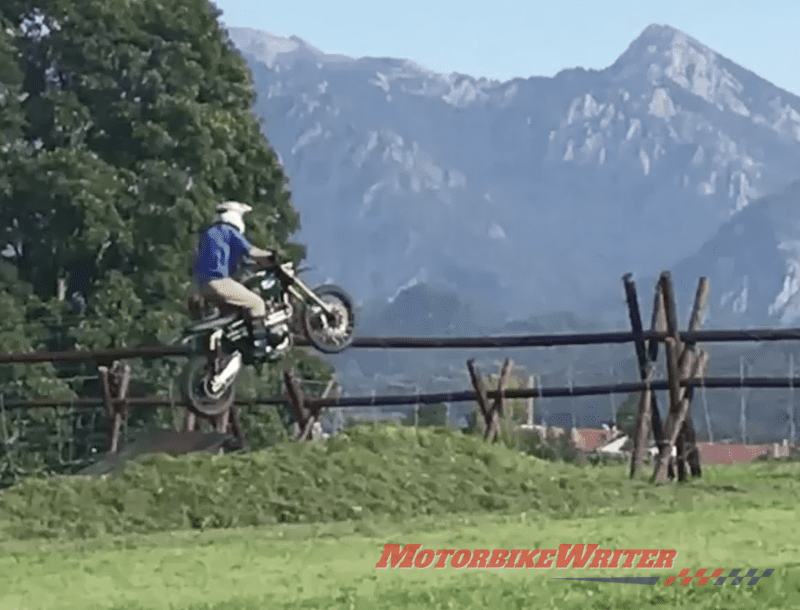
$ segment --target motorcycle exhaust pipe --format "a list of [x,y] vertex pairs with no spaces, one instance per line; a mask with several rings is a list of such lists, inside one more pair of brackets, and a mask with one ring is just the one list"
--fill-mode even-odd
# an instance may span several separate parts
[[216,393],[230,382],[240,370],[242,363],[242,355],[237,350],[231,360],[219,374],[212,379],[210,385],[212,392]]

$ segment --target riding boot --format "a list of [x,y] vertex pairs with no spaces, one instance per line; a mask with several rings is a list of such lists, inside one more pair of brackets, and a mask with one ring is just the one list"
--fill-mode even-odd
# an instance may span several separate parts
[[254,318],[251,323],[252,334],[254,349],[257,353],[262,353],[266,352],[269,345],[267,329],[263,318]]

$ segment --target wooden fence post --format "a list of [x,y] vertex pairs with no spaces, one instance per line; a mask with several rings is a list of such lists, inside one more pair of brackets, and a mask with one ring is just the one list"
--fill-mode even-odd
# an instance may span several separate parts
[[[666,320],[666,309],[664,303],[664,295],[658,282],[654,296],[653,311],[651,319],[651,329],[660,332],[665,332],[667,327]],[[657,405],[656,396],[652,392],[652,408],[651,429],[656,446],[659,447],[664,441],[661,415]],[[660,347],[660,341],[652,338],[648,345],[648,357],[651,375],[655,378],[656,364]]]
[[[693,345],[687,346],[682,343],[677,327],[676,309],[671,277],[667,271],[661,274],[660,283],[664,300],[668,336],[666,340],[670,403],[670,408],[664,432],[666,442],[660,447],[652,479],[659,481],[666,481],[668,464],[671,460],[672,448],[678,442],[677,468],[679,480],[684,480],[686,476],[687,445],[694,445],[690,452],[696,451],[695,436],[689,408],[693,394],[692,388],[681,388],[681,381],[705,375],[707,364],[707,353],[701,352],[698,356]],[[701,278],[697,291],[690,324],[690,330],[696,330],[700,325],[708,291],[708,283],[706,278]],[[696,461],[691,467],[693,475],[699,476],[699,453],[691,459]]]
[[[663,272],[659,279],[659,285],[663,300],[667,333],[668,337],[665,343],[669,389],[669,400],[670,406],[668,410],[667,422],[672,415],[673,420],[680,407],[681,395],[680,381],[682,377],[679,372],[679,359],[683,349],[682,343],[679,333],[675,298],[671,276],[670,272]],[[674,462],[672,458],[672,446],[667,444],[666,441],[660,445],[656,459],[654,474],[660,470],[660,464],[664,461],[670,464],[670,471]],[[667,431],[662,426],[662,432],[666,438]]]
[[103,398],[107,408],[110,419],[108,438],[108,453],[118,453],[120,448],[120,438],[123,420],[127,418],[127,394],[130,382],[131,373],[130,366],[126,363],[115,361],[110,368],[106,365],[98,366],[98,370]]
[[221,433],[226,433],[228,429],[229,422],[230,416],[230,407],[229,409],[219,414],[215,415],[212,419],[212,423],[216,432]]
[[[682,453],[693,477],[699,477],[702,473],[699,450],[697,446],[696,434],[691,417],[691,411],[690,406],[681,429],[681,433],[678,438],[682,446],[678,448],[679,453]],[[687,331],[692,332],[699,330],[702,325],[709,292],[709,283],[706,277],[700,277]],[[696,342],[686,342],[683,357],[688,357],[687,351],[695,352]],[[694,393],[694,388],[687,388],[687,396],[690,404]]]
[[232,404],[228,410],[214,416],[201,416],[196,413],[187,407],[184,408],[184,431],[202,431],[201,427],[204,421],[210,423],[213,429],[217,432],[225,434],[230,432],[238,442],[238,448],[247,450],[250,446],[243,429],[239,415],[239,409],[236,404]]
[[[534,397],[532,396],[527,399],[526,420],[527,425],[532,427],[534,423],[534,410],[535,406]],[[532,390],[535,386],[535,375],[529,375],[528,380],[527,388]]]
[[310,411],[306,408],[304,394],[299,382],[293,369],[287,369],[283,371],[283,379],[289,401],[294,413],[297,427],[293,435],[293,440],[305,440],[307,434],[313,424]]
[[198,423],[197,416],[189,407],[185,408],[184,425],[184,431],[195,431],[198,427]]
[[474,363],[474,359],[467,360],[467,365],[471,379],[472,384],[476,394],[476,399],[484,421],[484,438],[487,437],[491,422],[490,408],[488,403],[488,399],[485,387],[482,379]]
[[[661,275],[661,283],[667,315],[667,331],[674,341],[674,370],[677,383],[688,378],[690,371],[698,357],[694,344],[685,344],[681,341],[677,327],[676,308],[670,273],[666,272]],[[693,476],[700,476],[701,472],[694,428],[690,409],[686,416],[681,419],[681,428],[678,432],[675,463],[679,480],[685,480],[687,473],[687,461]],[[702,317],[708,293],[708,280],[703,277],[699,281],[688,330],[697,331],[702,323]],[[682,407],[683,396],[687,396],[690,406],[693,395],[693,388],[679,388],[677,396],[673,397],[671,384],[671,413],[674,418]],[[669,436],[670,430],[664,429],[665,436]],[[671,448],[667,459],[671,459]],[[668,366],[670,354],[668,351]]]
[[234,437],[238,440],[240,449],[249,450],[250,446],[249,442],[244,432],[239,416],[239,410],[237,404],[232,404],[229,410],[230,416],[230,427]]
[[[313,426],[318,422],[321,411],[323,407],[311,404],[306,399],[305,395],[293,369],[284,370],[283,376],[288,396],[296,418],[297,428],[293,436],[295,440],[304,441],[312,438]],[[326,398],[334,386],[335,382],[332,378],[329,382],[321,398]]]
[[498,393],[492,404],[489,404],[488,397],[483,381],[471,358],[467,363],[471,379],[477,396],[477,400],[484,420],[484,439],[488,441],[497,440],[500,430],[500,418],[504,413],[504,391],[511,365],[511,361],[506,358],[501,366],[497,387]]
[[[677,308],[671,275],[669,272],[663,272],[660,277],[659,283],[663,300],[668,338],[669,340],[665,343],[669,389],[669,395],[670,407],[668,411],[667,420],[674,416],[680,408],[682,393],[680,382],[686,376],[681,373],[680,366],[683,360],[683,345],[679,332],[677,316]],[[672,466],[677,467],[679,479],[685,470],[672,457],[672,447],[662,443],[656,462],[656,471],[661,460],[667,460],[670,465],[670,478],[672,478]],[[662,427],[665,440],[668,435],[667,430]]]
[[486,435],[485,438],[495,440],[500,436],[500,418],[505,416],[504,390],[512,367],[512,363],[507,357],[502,364],[498,378],[497,391],[498,393],[493,403],[491,410],[491,426],[492,432]]
[[[633,439],[633,447],[631,459],[630,476],[634,476],[637,469],[643,465],[648,436],[648,429],[651,429],[658,448],[663,442],[660,418],[655,393],[649,388],[641,392],[639,405]],[[658,356],[659,342],[652,339],[647,346],[644,340],[641,317],[635,285],[630,274],[626,274],[623,278],[631,325],[638,362],[640,377],[643,382],[648,383],[652,381],[655,375],[655,364]],[[651,326],[652,331],[664,331],[666,327],[663,296],[659,282],[656,287]]]
[[116,425],[115,411],[115,407],[112,395],[111,385],[109,377],[109,366],[101,364],[98,368],[98,373],[103,401],[106,407],[109,418],[109,427],[107,437],[107,452],[110,453],[114,452],[118,444],[118,440],[119,431]]
[[[667,478],[667,467],[668,459],[671,455],[672,450],[681,432],[682,427],[688,415],[691,397],[687,395],[680,395],[677,409],[671,409],[665,427],[665,434],[666,438],[665,449],[657,457],[655,470],[651,479],[658,482],[664,482]],[[704,375],[707,367],[708,355],[705,351],[701,351],[698,357],[692,357],[690,378],[694,379]],[[677,351],[671,337],[668,341],[675,356]]]
[[[313,405],[307,407],[312,416],[311,426],[308,436],[313,439],[313,430],[315,425],[320,422],[322,410],[324,407]],[[337,384],[336,376],[332,376],[328,382],[325,389],[320,397],[322,399],[327,398]]]

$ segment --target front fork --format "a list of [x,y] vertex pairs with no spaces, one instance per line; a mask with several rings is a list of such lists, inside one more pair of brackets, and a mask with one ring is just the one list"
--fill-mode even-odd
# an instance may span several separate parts
[[224,353],[222,347],[222,343],[223,329],[218,329],[210,335],[208,343],[208,353],[212,362],[211,371],[210,388],[212,392],[217,392],[230,383],[231,379],[237,375],[242,365],[242,356],[239,351],[235,351],[232,355],[231,359],[223,366]]
[[221,368],[223,355],[222,346],[222,339],[223,333],[222,329],[217,329],[209,336],[207,348],[212,364],[212,375],[215,376],[221,372]]
[[[324,301],[298,279],[294,278],[294,283],[302,288],[303,292],[305,292],[312,301],[322,308],[326,315],[331,315],[333,312],[329,304]],[[301,302],[305,302],[306,298],[301,293],[294,285],[289,285],[288,290],[291,294]]]

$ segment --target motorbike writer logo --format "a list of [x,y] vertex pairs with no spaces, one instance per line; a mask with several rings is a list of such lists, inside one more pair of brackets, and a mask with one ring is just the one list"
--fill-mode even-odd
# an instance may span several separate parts
[[[613,568],[672,569],[677,552],[673,549],[602,549],[596,544],[562,544],[556,549],[421,549],[421,544],[385,544],[381,558],[376,564],[376,568],[444,568],[449,567],[457,569],[504,568],[595,568],[600,569]],[[755,585],[762,578],[767,578],[773,573],[774,569],[765,569],[759,577],[757,569],[749,569],[743,574],[744,569],[731,569],[727,575],[724,568],[711,569],[701,568],[694,573],[689,569],[684,569],[676,576],[667,576],[662,585],[707,585],[738,584]],[[563,580],[654,585],[663,578],[659,576],[640,577],[627,576],[623,577],[587,577],[553,578],[557,580]]]

